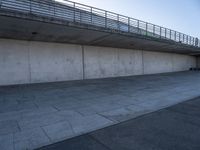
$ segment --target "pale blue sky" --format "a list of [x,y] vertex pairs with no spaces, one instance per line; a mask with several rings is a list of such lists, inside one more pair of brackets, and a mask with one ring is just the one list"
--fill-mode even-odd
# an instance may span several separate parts
[[73,0],[73,1],[85,4],[99,8],[108,10],[134,18],[149,22],[155,24],[175,30],[196,37],[200,38],[200,0]]

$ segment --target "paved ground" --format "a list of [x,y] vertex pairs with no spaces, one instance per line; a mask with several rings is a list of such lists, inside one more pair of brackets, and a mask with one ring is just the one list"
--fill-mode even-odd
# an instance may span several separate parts
[[140,115],[155,111],[195,97],[200,96],[200,72],[182,72],[180,73],[174,73],[155,75],[138,76],[106,79],[53,83],[28,85],[18,86],[0,87],[0,146],[1,150],[29,150],[60,141],[79,135],[93,131],[131,119]]
[[196,98],[196,99],[186,102],[152,113],[142,116],[132,120],[109,127],[81,136],[68,140],[52,145],[39,149],[42,150],[199,150],[200,148],[200,98]]

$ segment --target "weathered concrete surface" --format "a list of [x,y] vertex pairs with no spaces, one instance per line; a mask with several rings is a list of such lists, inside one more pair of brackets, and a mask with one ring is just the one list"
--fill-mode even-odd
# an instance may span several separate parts
[[150,74],[164,72],[172,72],[173,63],[172,60],[173,55],[169,53],[165,53],[151,52],[144,52],[143,58],[144,68],[144,74]]
[[1,39],[0,40],[0,81],[0,85],[15,84],[29,83],[30,81],[30,72],[29,63],[28,46],[28,42],[24,41],[7,40]]
[[176,71],[188,70],[186,69],[190,68],[197,66],[195,65],[197,60],[192,57],[193,56],[184,55],[180,55],[176,54],[178,55],[173,55],[173,60],[172,58],[173,65],[173,69],[171,70]]
[[154,111],[191,99],[200,95],[200,72],[183,72],[179,73],[174,73],[153,75],[138,76],[102,79],[77,81],[54,83],[27,85],[0,87],[0,146],[1,150],[28,150],[53,143],[105,127],[119,123],[136,117]]
[[142,51],[138,50],[119,49],[115,48],[97,47],[87,46],[84,49],[85,62],[84,60],[85,67],[85,78],[87,79],[96,78],[115,77],[120,76],[139,75],[143,74],[142,63]]
[[197,67],[200,68],[200,56],[198,56],[197,59]]
[[40,42],[0,39],[0,65],[2,69],[0,71],[0,85],[31,83],[50,82],[59,81],[76,80],[98,78],[125,76],[148,74],[181,71],[189,70],[190,67],[196,67],[196,57],[185,55],[170,53],[153,52],[140,50],[121,49],[117,48],[99,47],[79,45],[64,44]]
[[56,81],[79,80],[83,78],[82,55],[82,50],[80,45],[72,45],[51,43],[39,42],[35,42],[12,40],[0,39],[0,64],[1,68],[0,73],[0,85],[18,84],[29,83],[52,82]]
[[127,121],[116,125],[99,130],[77,137],[70,139],[44,147],[38,150],[81,150],[143,150],[199,150],[200,148],[199,138],[200,130],[199,126],[200,122],[199,118],[200,114],[199,110],[200,108],[200,99],[199,97],[176,105],[168,108]]
[[45,43],[35,42],[31,42],[29,43],[30,55],[30,59],[31,83],[44,82],[60,81],[71,80],[78,80],[82,79],[83,70],[82,63],[82,53],[81,46],[77,45],[58,44],[54,43]]
[[144,51],[143,59],[144,67],[144,74],[162,73],[167,72],[180,71],[187,70],[192,67],[195,67],[196,65],[196,60],[193,56],[176,54],[168,53],[152,52]]
[[156,52],[137,50],[119,49],[115,48],[97,47],[86,46],[85,48],[84,46],[84,55],[85,59],[84,63],[85,67],[85,79],[99,78],[134,75],[150,74],[170,72],[181,71],[189,70],[189,68],[197,66],[196,65],[196,58],[192,56],[170,53],[166,53]]

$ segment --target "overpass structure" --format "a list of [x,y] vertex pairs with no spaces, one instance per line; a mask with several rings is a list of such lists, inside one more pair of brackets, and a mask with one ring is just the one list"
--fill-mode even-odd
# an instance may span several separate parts
[[0,85],[45,82],[99,78],[121,76],[145,74],[179,71],[187,70],[191,67],[196,67],[199,53],[200,53],[200,39],[163,27],[108,11],[65,0],[61,2],[50,0],[0,0],[0,44],[0,51],[1,55],[0,66],[5,69],[0,71]]

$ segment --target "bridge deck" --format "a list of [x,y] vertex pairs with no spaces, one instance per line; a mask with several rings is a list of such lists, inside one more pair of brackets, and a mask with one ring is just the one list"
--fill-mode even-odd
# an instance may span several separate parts
[[11,38],[28,40],[32,40],[54,42],[64,42],[69,43],[113,47],[159,51],[163,51],[179,53],[183,53],[196,54],[200,52],[200,43],[198,39],[173,30],[162,27],[135,19],[107,11],[73,2],[67,1],[63,3],[55,2],[47,0],[43,1],[33,0],[1,0],[0,5],[0,17],[1,21],[0,30],[0,38]]

